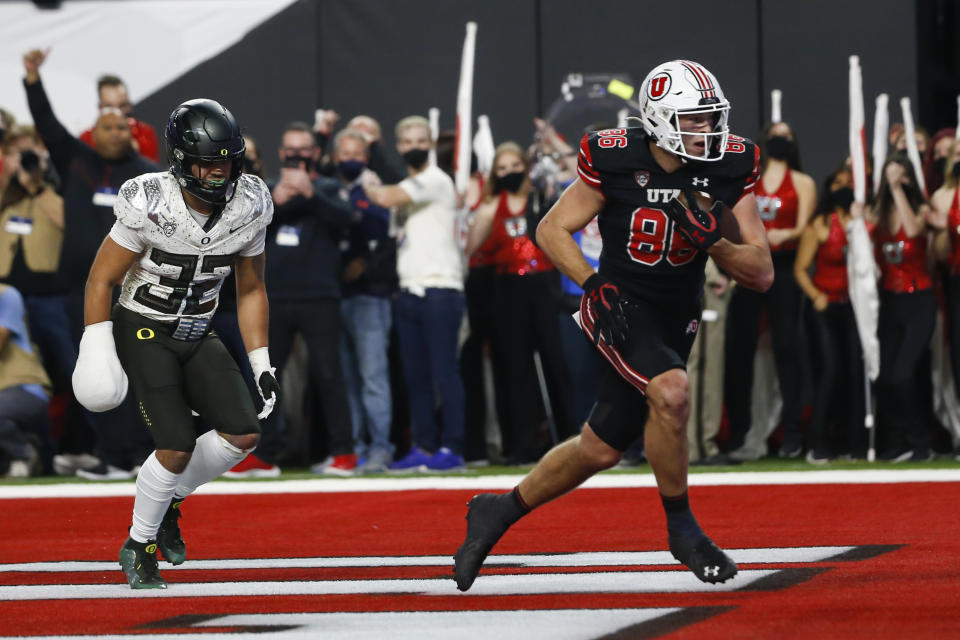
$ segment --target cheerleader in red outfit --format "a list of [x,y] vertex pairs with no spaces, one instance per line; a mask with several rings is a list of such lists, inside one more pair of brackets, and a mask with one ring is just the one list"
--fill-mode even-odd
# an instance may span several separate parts
[[781,457],[798,458],[803,452],[803,440],[800,425],[802,398],[801,362],[803,355],[799,340],[801,293],[794,278],[794,264],[798,239],[816,206],[816,187],[814,181],[801,171],[795,136],[787,123],[780,122],[767,126],[757,143],[761,146],[762,178],[757,182],[756,195],[759,213],[766,229],[775,271],[774,285],[763,293],[737,286],[732,292],[727,314],[724,373],[724,397],[731,434],[730,449],[741,447],[752,422],[751,407],[754,355],[756,351],[760,319],[765,309],[770,322],[773,352],[783,403],[784,440],[779,452]]
[[878,224],[873,235],[876,259],[881,269],[878,335],[880,347],[880,373],[877,383],[878,413],[883,441],[880,458],[893,461],[928,460],[931,456],[927,406],[931,400],[922,393],[922,377],[932,374],[921,366],[935,327],[936,303],[927,262],[926,218],[929,210],[915,181],[909,162],[902,153],[890,157],[883,170],[884,176],[874,209]]
[[[826,179],[822,197],[815,214],[801,236],[794,268],[795,280],[812,302],[811,336],[813,351],[818,367],[815,382],[815,396],[809,434],[809,447],[806,458],[810,464],[823,464],[840,453],[856,458],[864,458],[866,453],[866,431],[863,427],[864,413],[864,399],[862,351],[852,306],[849,300],[846,257],[847,253],[846,225],[850,220],[854,196],[850,171],[843,169],[834,172]],[[826,434],[831,422],[836,426],[837,438],[832,443]],[[809,272],[812,265],[815,270],[812,279]]]
[[533,356],[536,351],[540,355],[557,433],[563,438],[573,434],[574,427],[569,403],[571,392],[570,376],[563,358],[559,334],[559,278],[554,266],[532,240],[527,225],[527,212],[531,191],[528,167],[523,151],[517,144],[508,142],[497,148],[491,173],[484,189],[484,199],[476,214],[468,239],[467,253],[482,245],[495,252],[494,304],[495,312],[495,348],[499,348],[505,376],[506,411],[511,431],[503,433],[504,453],[509,463],[533,463],[540,457],[542,446],[538,439],[541,397]]

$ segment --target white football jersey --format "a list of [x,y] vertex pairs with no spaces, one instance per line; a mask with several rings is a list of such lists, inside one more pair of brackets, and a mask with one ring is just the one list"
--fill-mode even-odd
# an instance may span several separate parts
[[[180,318],[211,319],[217,307],[219,290],[236,257],[255,255],[262,251],[262,238],[273,215],[273,202],[268,188],[260,178],[243,173],[237,182],[234,196],[207,231],[194,219],[187,207],[175,178],[167,172],[145,174],[127,181],[121,186],[114,210],[120,230],[110,232],[113,239],[130,250],[142,250],[140,257],[125,275],[119,302],[123,307],[157,321],[170,322]],[[128,231],[134,231],[139,242],[136,247],[130,246]]]

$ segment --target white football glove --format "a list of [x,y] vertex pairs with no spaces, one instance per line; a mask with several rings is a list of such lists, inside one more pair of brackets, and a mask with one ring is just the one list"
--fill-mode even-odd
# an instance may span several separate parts
[[268,417],[278,400],[280,388],[275,376],[275,368],[271,367],[267,347],[262,347],[247,353],[254,375],[255,381],[262,405],[257,418],[262,420]]
[[76,398],[84,407],[93,412],[104,412],[115,408],[121,404],[128,392],[128,379],[117,356],[111,321],[105,321],[86,326],[81,340],[77,362],[72,377],[72,385]]

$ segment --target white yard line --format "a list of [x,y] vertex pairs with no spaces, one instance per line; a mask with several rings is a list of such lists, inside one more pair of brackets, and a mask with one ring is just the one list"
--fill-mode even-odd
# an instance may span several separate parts
[[[263,481],[216,481],[200,488],[196,494],[209,495],[267,494],[278,493],[335,493],[425,490],[501,490],[513,488],[523,476],[517,475],[486,476],[436,476],[285,480]],[[960,469],[865,469],[813,471],[700,473],[689,475],[690,486],[796,485],[813,484],[871,484],[937,482],[960,482]],[[135,490],[134,482],[77,482],[53,484],[0,486],[0,498],[45,498],[134,496]],[[647,488],[656,486],[652,473],[634,474],[615,473],[595,475],[582,486],[589,488]]]
[[[448,566],[451,562],[451,555],[438,556],[377,556],[331,557],[211,559],[192,560],[179,566],[162,565],[163,571],[190,570],[310,569],[315,568],[396,567]],[[569,567],[661,566],[678,564],[669,551],[607,551],[524,555],[495,554],[488,557],[484,566]],[[743,564],[818,563],[855,549],[849,546],[815,546],[803,547],[725,549],[736,563]],[[118,567],[115,561],[59,561],[55,562],[31,562],[0,564],[0,573],[15,572],[40,572],[45,573],[114,571]]]

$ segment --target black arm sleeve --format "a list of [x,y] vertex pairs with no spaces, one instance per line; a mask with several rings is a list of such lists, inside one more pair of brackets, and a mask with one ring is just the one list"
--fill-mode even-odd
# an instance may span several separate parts
[[56,117],[41,81],[31,84],[24,82],[28,103],[36,129],[49,151],[54,164],[61,176],[65,176],[71,159],[78,151],[89,148],[79,140],[70,134]]

